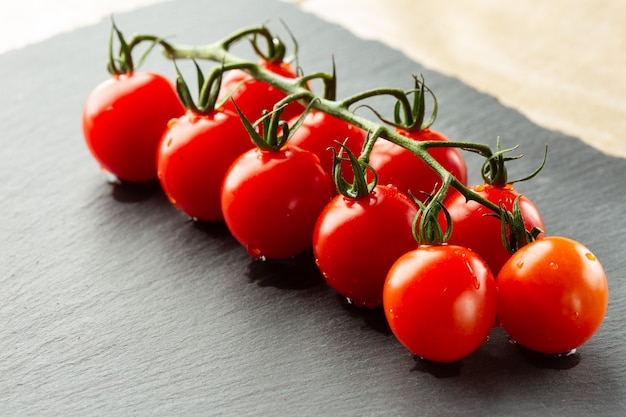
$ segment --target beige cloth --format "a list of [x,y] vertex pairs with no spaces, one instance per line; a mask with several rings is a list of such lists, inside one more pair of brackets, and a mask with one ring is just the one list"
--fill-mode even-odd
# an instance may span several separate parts
[[362,38],[378,40],[401,51],[427,67],[457,78],[478,90],[498,98],[502,103],[518,110],[539,125],[577,137],[608,154],[626,157],[626,2],[619,0],[533,0],[517,1],[485,0],[300,0],[296,2],[305,10],[344,26]]

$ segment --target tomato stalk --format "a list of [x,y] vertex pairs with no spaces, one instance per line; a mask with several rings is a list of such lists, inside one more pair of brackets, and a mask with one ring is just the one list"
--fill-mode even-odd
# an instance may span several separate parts
[[[429,141],[421,142],[412,140],[395,131],[395,125],[401,123],[406,126],[423,125],[423,115],[418,114],[423,108],[424,93],[431,92],[415,77],[416,88],[408,92],[399,89],[381,88],[360,93],[342,100],[336,100],[332,93],[324,97],[319,97],[307,87],[307,81],[318,77],[328,83],[334,76],[321,73],[290,78],[277,74],[257,64],[248,61],[229,52],[228,48],[235,42],[249,36],[263,36],[268,42],[268,57],[274,56],[279,48],[274,37],[264,25],[241,30],[219,41],[202,46],[194,46],[175,44],[153,35],[135,35],[128,44],[131,49],[145,40],[162,45],[166,57],[173,60],[180,59],[200,59],[223,63],[224,67],[238,66],[248,73],[254,78],[269,84],[306,103],[312,108],[329,114],[350,123],[379,137],[392,142],[409,150],[421,159],[442,178],[442,182],[456,189],[468,200],[473,200],[483,205],[500,217],[501,207],[485,199],[459,181],[437,162],[428,152],[429,147],[455,147],[468,151],[476,152],[487,159],[487,166],[495,169],[494,153],[488,145],[469,142],[439,142]],[[356,114],[348,107],[357,102],[377,95],[390,95],[399,100],[395,108],[396,120],[391,123],[384,119],[383,125]],[[412,107],[408,94],[415,94]],[[426,124],[437,114],[435,109],[433,114]],[[415,112],[415,106],[420,110]],[[404,119],[400,117],[401,112]]]
[[[450,178],[454,177],[450,175],[446,177],[442,185],[434,196],[430,196],[425,205],[420,199],[412,195],[413,200],[420,208],[413,224],[413,233],[414,237],[419,244],[437,245],[446,243],[451,235],[452,231],[452,221],[449,213],[443,204],[443,200],[447,194],[450,184]],[[439,214],[443,211],[446,220],[445,225],[445,231],[441,226],[439,222]]]
[[[341,194],[347,198],[356,199],[364,197],[372,192],[378,183],[378,176],[375,170],[365,161],[356,157],[352,151],[344,143],[336,142],[341,146],[338,153],[335,148],[331,148],[333,155],[333,176],[337,190]],[[348,156],[348,160],[354,175],[354,179],[352,183],[348,183],[344,178],[341,171],[344,151]],[[369,143],[374,143],[377,138],[376,136],[369,136],[364,145],[366,149]],[[373,177],[372,181],[367,182],[367,171],[373,172]]]
[[[276,104],[275,109],[271,112],[266,111],[260,119],[252,123],[248,120],[234,101],[233,104],[252,140],[258,149],[265,151],[278,151],[286,144],[288,140],[303,122],[306,116],[315,100],[311,101],[292,126],[280,118],[283,111],[288,104],[299,99],[300,94],[292,94]],[[257,128],[261,125],[262,133],[258,133]]]

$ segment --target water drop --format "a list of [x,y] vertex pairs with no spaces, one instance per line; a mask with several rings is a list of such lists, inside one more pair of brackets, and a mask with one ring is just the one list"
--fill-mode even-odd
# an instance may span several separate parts
[[549,264],[550,268],[554,269],[552,270],[557,270],[559,268],[558,264],[554,262],[550,262]]
[[521,269],[523,267],[524,263],[523,261],[519,261],[516,265],[518,269]]
[[585,255],[587,258],[588,259],[592,261],[596,261],[598,259],[591,253],[586,253]]
[[483,191],[485,188],[486,187],[482,184],[481,184],[479,185],[478,185],[474,187],[474,191],[479,192]]
[[175,118],[173,118],[169,120],[167,124],[167,128],[169,128],[179,119]]
[[171,144],[173,139],[171,137],[167,139],[166,145],[167,147],[171,146]]
[[262,255],[262,251],[258,248],[252,247],[248,247],[247,250],[248,254],[252,257],[257,260],[264,261],[266,260],[266,257]]

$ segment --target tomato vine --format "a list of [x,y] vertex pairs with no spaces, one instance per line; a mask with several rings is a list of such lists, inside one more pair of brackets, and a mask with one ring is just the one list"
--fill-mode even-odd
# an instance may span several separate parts
[[[395,126],[386,124],[384,120],[379,123],[356,114],[350,109],[351,105],[370,97],[384,95],[390,95],[397,100],[396,113],[404,113],[405,123],[423,122],[423,114],[419,116],[414,114],[410,94],[418,94],[418,100],[423,100],[424,88],[409,91],[393,88],[378,88],[363,92],[340,100],[316,95],[307,85],[310,80],[319,79],[324,83],[326,89],[332,89],[335,81],[334,75],[322,72],[302,75],[295,78],[287,78],[231,53],[228,48],[238,41],[254,37],[257,51],[256,37],[262,37],[266,40],[268,51],[264,56],[276,56],[276,47],[283,53],[281,41],[271,33],[265,25],[240,30],[219,41],[201,46],[194,46],[172,43],[160,37],[149,34],[136,34],[127,42],[130,49],[145,41],[161,45],[165,57],[173,60],[184,59],[202,59],[221,63],[224,67],[237,67],[243,69],[256,79],[267,83],[308,104],[313,108],[339,118],[367,131],[373,139],[380,138],[390,141],[409,150],[421,159],[440,176],[443,182],[456,189],[468,200],[475,200],[500,216],[502,207],[484,198],[465,185],[452,175],[434,158],[428,153],[428,149],[439,147],[454,147],[479,154],[487,160],[489,164],[495,164],[493,151],[487,144],[457,141],[444,142],[436,141],[414,141],[395,131]],[[416,85],[423,84],[416,79]],[[367,152],[360,157],[367,158]]]

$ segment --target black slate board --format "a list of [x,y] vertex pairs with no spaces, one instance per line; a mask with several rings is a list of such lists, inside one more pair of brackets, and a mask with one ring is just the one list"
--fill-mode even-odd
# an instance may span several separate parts
[[[300,44],[300,62],[306,71],[328,70],[333,53],[337,64],[340,97],[374,87],[408,87],[413,73],[423,73],[440,100],[440,116],[434,127],[454,138],[494,143],[500,135],[505,145],[520,144],[525,157],[510,167],[514,177],[527,173],[539,163],[545,142],[550,144],[548,165],[536,180],[518,187],[542,209],[549,233],[580,239],[601,259],[609,278],[610,303],[606,319],[596,336],[565,361],[548,361],[522,353],[499,330],[474,354],[453,367],[432,367],[413,358],[391,335],[380,312],[353,310],[328,288],[313,267],[310,253],[292,261],[265,263],[254,261],[230,238],[223,225],[196,225],[174,209],[156,186],[139,188],[114,186],[106,183],[84,146],[79,122],[84,98],[95,85],[107,77],[105,66],[109,21],[0,56],[0,107],[2,114],[0,181],[3,196],[0,259],[0,413],[4,416],[72,416],[275,415],[279,416],[458,415],[622,415],[626,409],[624,272],[623,237],[626,223],[621,215],[626,202],[625,160],[605,156],[577,140],[538,127],[516,112],[453,79],[428,70],[379,43],[360,40],[340,28],[303,13],[293,5],[277,1],[232,0],[224,3],[177,0],[115,17],[122,31],[155,33],[185,44],[209,43],[240,28],[268,21],[280,29],[279,16],[291,27]],[[156,55],[145,66],[172,75],[172,64]],[[476,161],[469,157],[472,181],[477,181]]]

